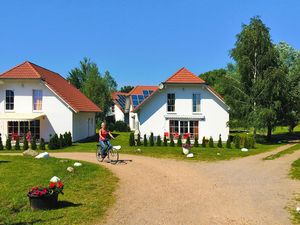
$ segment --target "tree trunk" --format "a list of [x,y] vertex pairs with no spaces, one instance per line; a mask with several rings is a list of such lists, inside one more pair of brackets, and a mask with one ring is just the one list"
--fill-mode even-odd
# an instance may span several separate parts
[[267,131],[267,139],[270,140],[272,135],[272,127],[270,126],[268,126]]

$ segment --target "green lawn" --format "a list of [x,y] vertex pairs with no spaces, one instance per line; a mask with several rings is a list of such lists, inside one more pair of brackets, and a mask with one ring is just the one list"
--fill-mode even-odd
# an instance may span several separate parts
[[[292,167],[290,171],[290,176],[294,179],[300,180],[300,158],[292,163]],[[291,208],[291,210],[290,210],[293,216],[293,222],[296,224],[300,224],[300,214],[296,212],[295,208]],[[300,203],[300,199],[299,195],[298,195],[295,200],[299,203]]]
[[275,154],[270,155],[264,158],[264,160],[272,160],[285,156],[283,155],[291,154],[298,150],[300,150],[300,145],[299,143],[297,144],[296,145],[284,150],[279,152]]
[[[75,161],[62,162],[58,159],[53,158],[36,160],[38,159],[19,156],[0,156],[0,224],[71,224],[89,224],[101,221],[104,217],[106,211],[115,202],[114,192],[118,179],[109,171],[99,166],[84,162],[82,167],[76,168],[75,173],[71,174],[65,170],[67,167],[72,165]],[[32,211],[26,194],[30,188],[37,185],[42,186],[48,185],[49,179],[55,175],[60,177],[65,184],[64,195],[59,195],[60,206],[58,209],[45,211]]]

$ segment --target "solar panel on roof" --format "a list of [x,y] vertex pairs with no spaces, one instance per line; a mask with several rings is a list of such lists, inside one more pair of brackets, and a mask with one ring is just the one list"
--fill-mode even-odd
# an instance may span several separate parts
[[149,90],[149,91],[150,96],[153,92],[152,90]]
[[132,95],[132,100],[138,100],[138,99],[137,95]]
[[147,98],[149,95],[149,91],[147,90],[143,90],[144,97]]
[[142,95],[138,95],[138,98],[140,104],[144,99],[144,96]]

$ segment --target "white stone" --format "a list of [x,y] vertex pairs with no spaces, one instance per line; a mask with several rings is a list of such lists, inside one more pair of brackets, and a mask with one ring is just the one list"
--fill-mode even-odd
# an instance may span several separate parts
[[58,176],[53,176],[50,180],[50,182],[54,183],[58,183],[56,182],[60,181],[60,178],[56,177]]
[[297,212],[300,213],[300,206],[297,206],[296,209]]
[[82,166],[82,163],[78,162],[75,162],[74,165],[75,167],[79,167]]
[[183,147],[182,150],[183,148],[183,154],[188,155],[189,153],[189,149]]
[[74,168],[72,167],[68,167],[67,170],[69,172],[74,172]]
[[188,153],[186,157],[189,158],[193,158],[194,157],[193,153],[189,153],[189,155]]
[[39,154],[34,158],[41,159],[43,158],[48,159],[50,157],[48,152],[44,152]]
[[246,148],[242,148],[241,151],[243,152],[247,152],[250,151]]
[[121,146],[119,144],[118,146],[114,146],[112,147],[116,150],[120,150],[121,148]]
[[218,153],[217,153],[218,156],[222,154]]

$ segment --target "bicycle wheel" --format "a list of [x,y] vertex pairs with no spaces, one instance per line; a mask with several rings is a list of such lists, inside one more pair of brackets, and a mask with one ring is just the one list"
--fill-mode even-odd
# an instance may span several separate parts
[[110,150],[109,151],[108,158],[109,158],[112,164],[114,164],[118,162],[119,158],[119,154],[117,150],[113,149],[112,149]]
[[102,160],[101,153],[101,146],[99,145],[97,145],[96,154],[96,158],[99,162],[100,161]]

